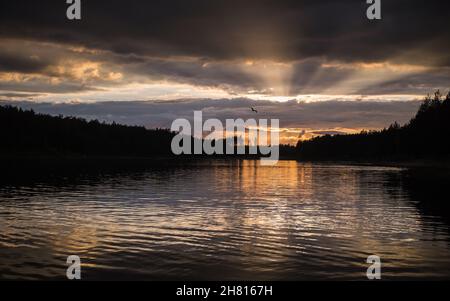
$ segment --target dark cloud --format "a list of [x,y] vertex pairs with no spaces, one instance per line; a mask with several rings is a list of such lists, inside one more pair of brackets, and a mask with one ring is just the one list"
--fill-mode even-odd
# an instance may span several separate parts
[[[447,88],[450,75],[450,58],[449,1],[433,0],[382,0],[382,21],[370,21],[365,17],[367,5],[365,0],[244,0],[153,0],[149,1],[135,0],[82,0],[82,21],[68,21],[65,16],[67,5],[65,0],[0,1],[0,89],[9,92],[52,93],[71,93],[98,91],[131,83],[167,82],[222,89],[230,95],[258,95],[293,96],[301,94],[424,94],[434,90]],[[425,68],[405,70],[382,66],[378,70],[362,67],[357,64],[386,63],[397,65],[411,65]],[[77,69],[84,61],[99,64],[82,70]],[[17,73],[28,77],[5,77],[1,73]],[[254,60],[257,64],[245,66],[246,60]],[[275,63],[287,63],[287,67],[276,66]]]
[[4,82],[0,81],[0,90],[7,91],[24,92],[38,94],[52,93],[59,94],[72,93],[92,91],[100,91],[100,89],[96,87],[91,86],[76,82],[65,82],[56,84],[37,78],[31,78],[19,83],[13,81],[11,82],[8,81]]
[[[317,134],[332,133],[323,129],[338,128],[383,128],[395,122],[405,123],[411,119],[417,110],[420,103],[419,101],[389,101],[385,102],[373,101],[328,101],[311,103],[294,101],[283,103],[267,101],[258,101],[242,98],[240,99],[206,99],[163,101],[143,101],[80,103],[40,103],[21,101],[12,102],[4,101],[0,104],[11,104],[49,114],[56,115],[60,114],[112,122],[112,121],[132,125],[143,125],[150,128],[161,127],[169,128],[174,119],[180,118],[193,119],[194,111],[202,110],[204,118],[217,118],[221,120],[242,118],[244,119],[255,118],[280,119],[280,127],[291,128],[302,128],[315,129]],[[251,111],[250,107],[256,107],[259,112],[257,116]]]
[[[365,16],[367,5],[364,0],[324,0],[320,1],[302,0],[248,0],[244,1],[224,0],[209,1],[205,0],[168,0],[148,1],[134,0],[120,1],[108,0],[82,1],[82,21],[70,23],[65,17],[66,3],[59,0],[22,0],[18,1],[2,1],[0,8],[0,36],[5,37],[18,37],[81,45],[108,50],[123,54],[137,54],[163,57],[171,55],[182,55],[220,59],[251,57],[287,60],[295,60],[318,56],[347,61],[376,61],[396,56],[411,63],[438,64],[450,65],[448,20],[449,14],[447,1],[427,0],[398,0],[382,1],[383,21],[369,22]],[[419,53],[403,54],[412,49],[420,49]]]
[[42,96],[42,94],[30,93],[8,93],[0,92],[0,98],[2,97],[7,98],[11,98],[16,99],[14,98],[21,99],[31,99],[38,96]]
[[437,90],[445,88],[446,90],[450,85],[450,67],[446,67],[444,68],[433,68],[426,70],[423,72],[418,72],[403,76],[399,78],[391,80],[386,80],[386,81],[365,87],[357,92],[363,94],[394,94],[400,91],[407,91],[412,94],[421,94],[433,92]]
[[0,54],[0,70],[4,72],[15,72],[30,73],[41,72],[47,65],[46,63],[32,57],[21,57],[16,54]]
[[147,59],[144,63],[138,64],[133,64],[124,68],[128,73],[142,75],[155,80],[170,80],[181,83],[187,83],[202,86],[218,86],[222,87],[231,86],[239,86],[243,89],[248,89],[256,87],[261,88],[261,83],[255,77],[250,74],[245,72],[233,64],[215,63],[209,63],[202,60],[189,60],[185,61],[179,60]]
[[334,135],[345,134],[345,132],[343,131],[312,131],[311,134],[316,135],[322,136],[323,135]]

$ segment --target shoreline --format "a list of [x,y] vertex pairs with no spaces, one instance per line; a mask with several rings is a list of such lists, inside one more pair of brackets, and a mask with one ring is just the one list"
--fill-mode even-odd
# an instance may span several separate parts
[[450,169],[450,160],[448,159],[443,160],[429,159],[400,160],[396,161],[386,160],[372,160],[374,161],[367,160],[304,160],[298,159],[296,160],[304,163],[321,164],[342,164],[349,165],[372,166],[392,167],[405,168],[429,168],[446,169]]
[[[112,156],[90,155],[55,155],[33,154],[0,154],[0,163],[3,168],[13,165],[19,166],[28,164],[33,165],[82,163],[98,165],[111,164],[110,167],[120,167],[127,163],[148,166],[148,164],[156,164],[156,166],[165,165],[177,165],[183,163],[188,163],[215,160],[224,161],[247,160],[261,160],[260,156],[245,155],[239,156],[226,155],[222,156],[174,156]],[[400,167],[407,168],[429,168],[450,169],[450,159],[446,158],[441,160],[433,159],[388,160],[339,160],[335,159],[331,160],[303,160],[294,156],[280,156],[279,161],[295,161],[303,163],[320,164],[335,164],[373,166]]]

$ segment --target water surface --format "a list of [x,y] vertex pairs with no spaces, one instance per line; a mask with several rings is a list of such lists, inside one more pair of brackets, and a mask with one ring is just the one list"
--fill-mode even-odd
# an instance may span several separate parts
[[284,160],[275,167],[261,167],[258,161],[209,161],[176,167],[144,171],[62,178],[0,184],[0,279],[65,279],[67,255],[78,255],[82,260],[82,279],[150,280],[364,280],[368,265],[365,260],[371,254],[382,258],[382,275],[384,279],[431,279],[450,278],[450,240],[448,223],[438,210],[428,210],[435,196],[432,192],[418,193],[403,182],[408,170],[397,168],[327,164],[308,164]]

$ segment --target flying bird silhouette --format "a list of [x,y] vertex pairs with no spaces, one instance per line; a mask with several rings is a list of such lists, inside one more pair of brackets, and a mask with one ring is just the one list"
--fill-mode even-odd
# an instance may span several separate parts
[[259,112],[255,109],[256,108],[251,107],[252,112],[257,113]]

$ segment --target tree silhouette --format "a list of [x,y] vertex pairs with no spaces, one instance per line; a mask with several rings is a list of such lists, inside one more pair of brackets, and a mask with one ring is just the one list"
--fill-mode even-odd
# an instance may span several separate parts
[[401,126],[396,122],[384,130],[371,132],[364,131],[359,134],[316,137],[311,140],[297,143],[297,153],[300,158],[310,160],[387,160],[433,158],[450,157],[449,139],[450,135],[450,91],[444,98],[439,90],[432,96],[426,96],[415,117],[407,125]]
[[71,155],[125,156],[171,155],[170,142],[174,134],[167,130],[158,129],[154,130],[148,130],[143,127],[119,125],[115,123],[110,124],[102,123],[96,120],[89,121],[79,118],[37,114],[32,110],[27,111],[11,106],[2,106],[0,110],[0,152],[17,155],[24,154]]

